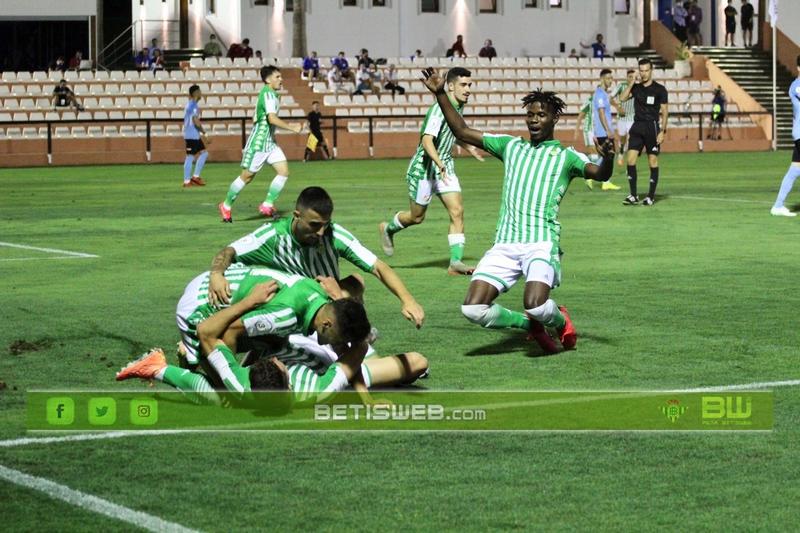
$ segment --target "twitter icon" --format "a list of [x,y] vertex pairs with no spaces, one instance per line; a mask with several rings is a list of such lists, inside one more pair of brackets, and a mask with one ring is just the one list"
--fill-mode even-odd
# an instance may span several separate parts
[[88,420],[91,425],[104,426],[113,425],[116,421],[116,403],[114,399],[109,397],[99,397],[97,398],[91,398],[88,403]]

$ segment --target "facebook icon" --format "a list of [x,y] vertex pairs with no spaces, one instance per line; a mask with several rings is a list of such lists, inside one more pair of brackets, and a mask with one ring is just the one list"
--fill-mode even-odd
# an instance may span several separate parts
[[46,416],[48,424],[53,425],[71,425],[74,421],[75,410],[74,409],[74,402],[71,398],[65,397],[56,397],[54,398],[48,398],[46,408]]

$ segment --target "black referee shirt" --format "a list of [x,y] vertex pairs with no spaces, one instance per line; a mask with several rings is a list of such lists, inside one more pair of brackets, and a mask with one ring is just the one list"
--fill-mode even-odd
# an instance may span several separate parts
[[659,118],[661,104],[668,104],[668,92],[664,86],[654,81],[647,87],[640,83],[635,83],[631,91],[631,95],[634,100],[634,122],[657,122]]

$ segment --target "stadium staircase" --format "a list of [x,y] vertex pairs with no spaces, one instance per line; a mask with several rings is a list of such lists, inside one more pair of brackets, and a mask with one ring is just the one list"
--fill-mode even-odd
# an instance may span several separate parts
[[615,53],[615,57],[631,58],[640,59],[647,58],[651,60],[654,68],[659,69],[664,69],[669,68],[666,62],[655,50],[641,47],[624,47]]
[[[694,47],[693,51],[704,55],[712,61],[735,81],[768,111],[772,111],[772,59],[769,53],[757,49],[737,48],[703,47]],[[793,147],[792,136],[792,108],[790,100],[787,94],[789,87],[793,80],[792,75],[779,63],[777,69],[777,142],[778,148],[789,148]]]
[[203,48],[186,48],[184,49],[168,49],[163,51],[164,54],[165,68],[169,70],[180,68],[181,62],[189,62],[194,58],[203,58]]

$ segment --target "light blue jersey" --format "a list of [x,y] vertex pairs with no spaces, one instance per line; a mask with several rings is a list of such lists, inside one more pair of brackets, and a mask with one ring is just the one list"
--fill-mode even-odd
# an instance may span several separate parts
[[199,118],[200,112],[198,104],[195,100],[190,98],[185,108],[184,115],[184,123],[183,125],[184,139],[191,140],[199,140],[200,138],[199,132],[196,127],[193,120],[194,116]]
[[608,94],[603,88],[598,86],[595,91],[592,100],[592,120],[595,138],[609,137],[613,136],[613,132],[607,132],[604,128],[600,118],[601,113],[605,115],[608,127],[612,129],[612,115],[610,101]]
[[793,128],[792,132],[794,140],[800,140],[800,76],[790,86],[789,94],[793,107]]

